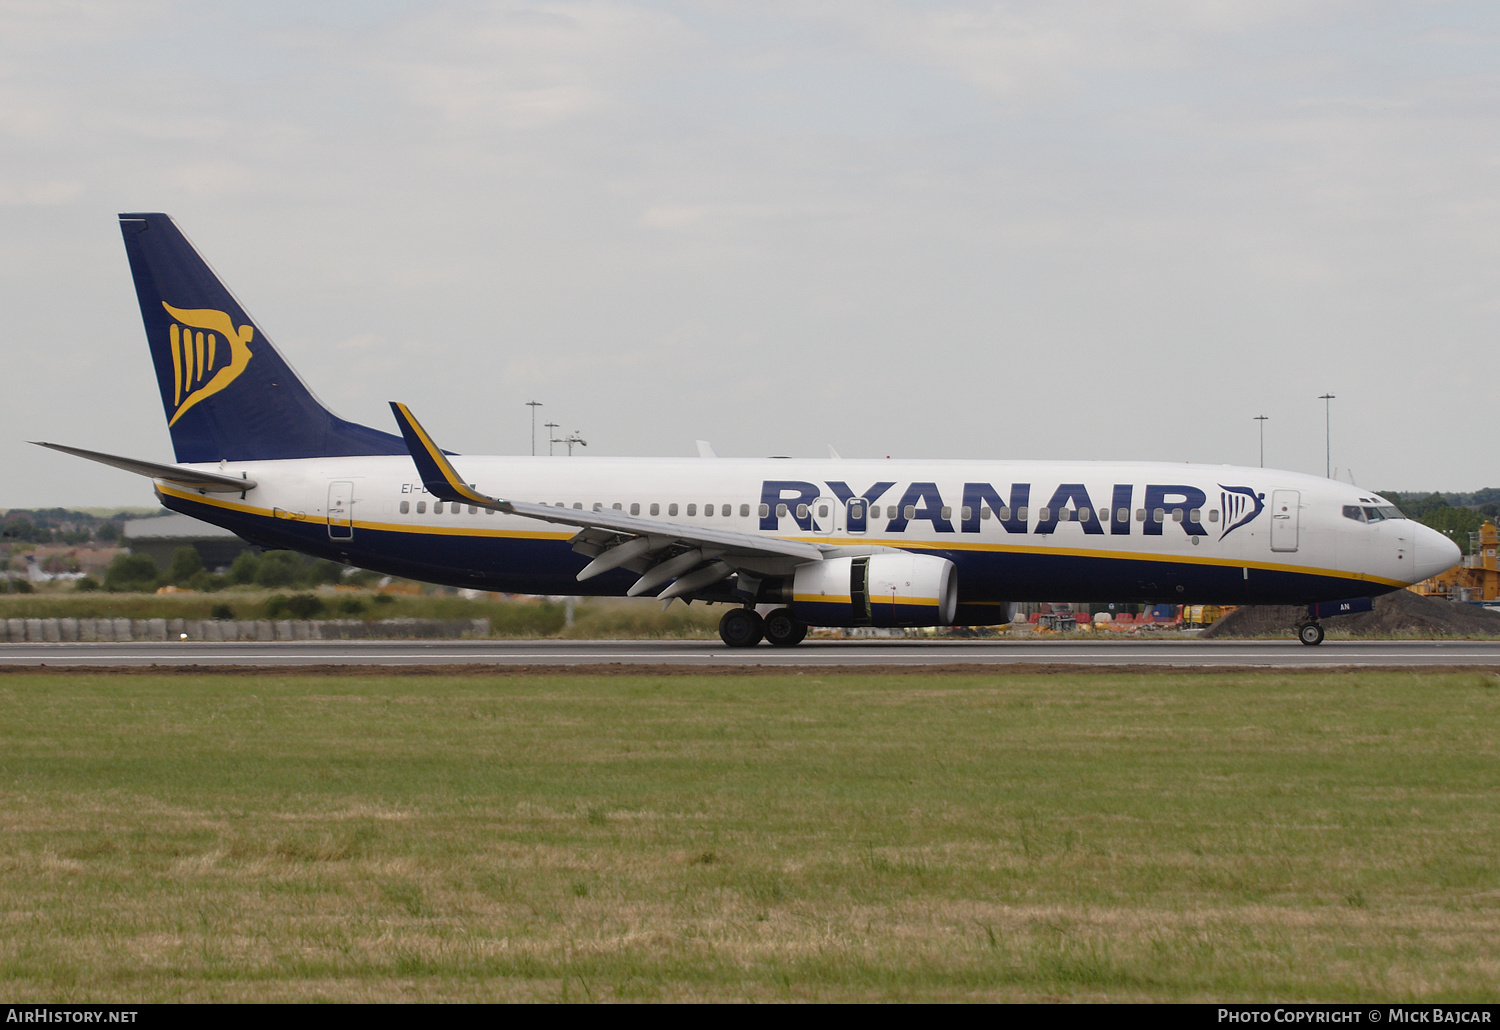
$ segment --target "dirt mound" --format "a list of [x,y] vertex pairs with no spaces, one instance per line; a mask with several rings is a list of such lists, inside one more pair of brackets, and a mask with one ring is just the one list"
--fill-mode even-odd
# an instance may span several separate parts
[[[1325,629],[1364,636],[1450,636],[1467,637],[1500,635],[1500,614],[1473,605],[1430,598],[1403,589],[1375,598],[1373,612],[1322,619]],[[1303,606],[1243,606],[1221,619],[1201,634],[1202,638],[1234,638],[1294,635],[1296,625],[1307,613]]]

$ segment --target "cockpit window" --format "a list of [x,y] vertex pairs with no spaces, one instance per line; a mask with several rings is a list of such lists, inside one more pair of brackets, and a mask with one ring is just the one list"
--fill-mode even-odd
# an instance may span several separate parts
[[1406,519],[1407,517],[1396,506],[1390,505],[1384,505],[1374,509],[1380,512],[1383,518],[1390,519]]
[[1373,510],[1373,509],[1362,508],[1356,505],[1345,505],[1342,509],[1343,516],[1350,519],[1361,522],[1365,522],[1369,520],[1365,512]]
[[1386,517],[1378,507],[1363,507],[1363,511],[1368,521],[1372,523],[1385,520]]

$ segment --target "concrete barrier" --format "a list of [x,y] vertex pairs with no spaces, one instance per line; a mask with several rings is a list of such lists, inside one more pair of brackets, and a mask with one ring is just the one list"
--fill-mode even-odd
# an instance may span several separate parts
[[44,619],[0,619],[0,642],[20,643],[25,642],[82,641],[90,642],[179,641],[185,632],[188,639],[214,642],[358,639],[428,639],[489,638],[491,627],[490,619],[390,619],[367,622],[356,619],[312,620],[185,620],[109,618],[91,619],[62,618]]

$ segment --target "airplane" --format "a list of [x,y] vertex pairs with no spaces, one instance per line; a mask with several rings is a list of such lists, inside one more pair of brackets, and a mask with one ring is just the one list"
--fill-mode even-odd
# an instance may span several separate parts
[[346,421],[320,403],[171,219],[162,213],[129,213],[118,216],[176,461],[150,462],[48,442],[41,445],[146,476],[165,507],[228,529],[264,548],[283,548],[391,575],[462,588],[545,595],[641,596],[728,604],[718,630],[727,646],[796,645],[811,627],[930,627],[1001,624],[1011,619],[1017,602],[1057,597],[1114,602],[1306,605],[1297,638],[1312,646],[1324,640],[1321,617],[1369,608],[1372,597],[1419,582],[1458,563],[1461,552],[1447,536],[1409,519],[1380,495],[1329,479],[1263,468],[1146,462],[887,460],[765,458],[718,458],[705,445],[697,458],[469,456],[442,449],[404,404],[390,403],[398,434]]

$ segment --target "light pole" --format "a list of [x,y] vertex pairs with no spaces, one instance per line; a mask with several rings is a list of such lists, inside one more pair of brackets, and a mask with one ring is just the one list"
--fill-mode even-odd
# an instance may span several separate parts
[[549,457],[553,456],[553,444],[559,441],[551,438],[555,435],[555,430],[560,424],[549,422],[544,424],[544,428],[548,429],[549,443]]
[[1336,398],[1330,393],[1326,393],[1318,398],[1325,400],[1325,478],[1331,478],[1331,400]]
[[1264,468],[1264,423],[1269,417],[1262,414],[1253,418],[1260,423],[1260,467]]
[[536,413],[536,408],[542,406],[542,402],[532,400],[524,403],[531,408],[531,453],[534,457],[536,453],[535,431],[536,425],[535,421]]

